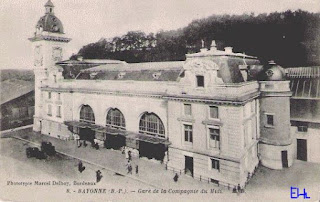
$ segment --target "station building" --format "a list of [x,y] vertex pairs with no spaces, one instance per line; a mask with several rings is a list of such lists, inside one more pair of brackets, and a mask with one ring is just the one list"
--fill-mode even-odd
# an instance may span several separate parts
[[63,60],[64,48],[71,39],[66,37],[61,21],[54,15],[54,6],[50,0],[45,4],[46,14],[36,24],[36,32],[31,39],[34,55],[35,91],[35,103],[34,130],[42,134],[66,140],[72,139],[76,133],[84,140],[99,142],[107,148],[119,149],[125,146],[138,156],[158,160],[166,164],[167,168],[176,172],[188,174],[197,179],[227,186],[245,185],[259,163],[274,169],[281,169],[292,165],[294,156],[293,141],[290,131],[290,93],[289,82],[285,80],[285,73],[281,67],[272,63],[263,67],[257,58],[240,53],[234,53],[230,47],[221,50],[217,49],[214,40],[209,50],[203,47],[199,53],[187,54],[185,61],[139,63],[131,64],[122,61],[108,60]]

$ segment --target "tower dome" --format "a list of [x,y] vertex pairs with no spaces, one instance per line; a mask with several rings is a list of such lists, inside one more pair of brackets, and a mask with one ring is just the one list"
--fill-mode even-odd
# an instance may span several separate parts
[[266,80],[269,81],[280,81],[285,80],[285,72],[283,68],[275,63],[273,62],[275,61],[269,61],[269,64],[265,72],[266,76]]
[[46,14],[42,17],[39,20],[36,26],[37,30],[45,31],[49,32],[58,33],[64,33],[63,28],[63,26],[61,22],[54,14],[53,10],[54,6],[51,0],[49,0],[45,5],[46,10]]

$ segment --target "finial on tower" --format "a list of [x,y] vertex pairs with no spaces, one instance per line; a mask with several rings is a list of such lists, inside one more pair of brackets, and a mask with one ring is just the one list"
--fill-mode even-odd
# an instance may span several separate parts
[[53,13],[53,10],[54,6],[52,2],[50,1],[52,0],[47,0],[49,1],[45,4],[46,12],[47,13]]

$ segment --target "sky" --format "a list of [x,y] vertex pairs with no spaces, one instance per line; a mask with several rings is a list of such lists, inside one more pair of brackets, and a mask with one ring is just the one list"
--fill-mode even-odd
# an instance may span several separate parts
[[[207,17],[214,14],[240,14],[253,12],[254,14],[285,11],[289,9],[294,10],[300,9],[311,12],[320,12],[320,0],[52,0],[55,7],[54,10],[55,15],[62,21],[66,37],[72,38],[72,41],[66,46],[65,59],[77,52],[83,46],[89,43],[95,42],[102,38],[108,38],[116,36],[120,36],[130,31],[144,31],[146,34],[151,32],[155,33],[161,30],[170,30],[185,27],[193,20]],[[45,13],[44,5],[48,0],[0,0],[0,69],[15,68],[32,68],[32,56],[31,43],[28,39],[32,36],[35,31],[35,26],[37,22]]]

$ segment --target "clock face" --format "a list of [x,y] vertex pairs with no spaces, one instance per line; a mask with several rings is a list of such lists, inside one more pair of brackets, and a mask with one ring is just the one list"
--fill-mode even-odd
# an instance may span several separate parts
[[58,62],[62,60],[62,48],[60,47],[55,47],[53,48],[52,57],[55,62]]
[[34,55],[35,53],[34,60],[34,66],[42,66],[43,61],[42,48],[41,46],[36,46],[35,49]]

